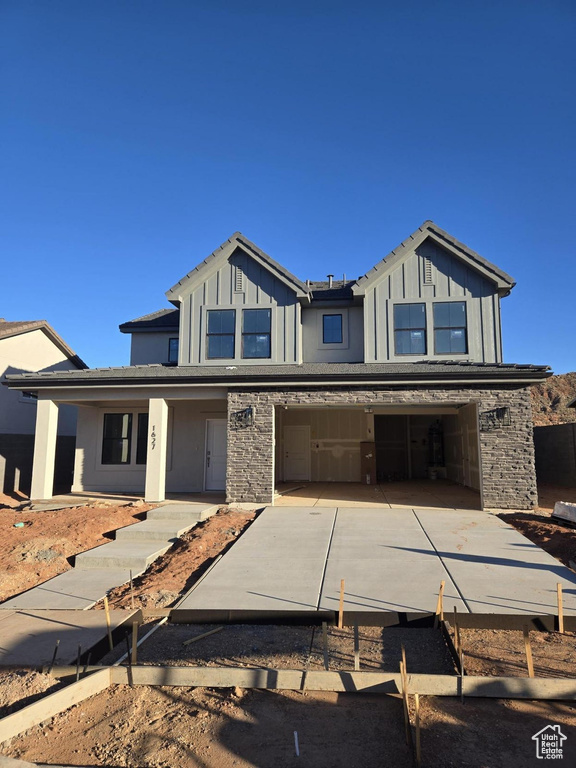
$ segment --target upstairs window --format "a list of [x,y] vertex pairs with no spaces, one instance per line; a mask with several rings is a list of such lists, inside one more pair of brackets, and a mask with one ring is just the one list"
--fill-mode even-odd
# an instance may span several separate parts
[[178,363],[179,345],[179,338],[170,338],[169,341],[168,362],[173,363]]
[[426,337],[426,312],[424,303],[416,303],[412,304],[394,304],[394,327],[395,355],[425,355],[427,350]]
[[104,418],[102,452],[102,464],[114,465],[129,464],[131,455],[132,417],[132,413],[105,413]]
[[343,341],[343,319],[342,314],[324,314],[322,318],[323,325],[322,328],[322,340],[323,344],[341,344]]
[[233,359],[235,355],[235,318],[236,314],[235,310],[209,310],[207,313],[207,346],[206,355],[207,359]]
[[242,358],[247,359],[269,359],[271,356],[271,309],[245,309],[243,313],[242,342]]
[[434,344],[435,354],[466,354],[468,350],[467,343],[467,327],[466,302],[439,302],[433,304],[434,328]]

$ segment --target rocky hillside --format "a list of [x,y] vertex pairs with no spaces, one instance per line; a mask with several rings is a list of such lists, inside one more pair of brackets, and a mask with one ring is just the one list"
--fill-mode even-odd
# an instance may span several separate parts
[[566,408],[568,402],[576,398],[576,371],[566,374],[556,375],[551,377],[541,384],[531,388],[534,426],[540,426],[576,422],[576,408]]

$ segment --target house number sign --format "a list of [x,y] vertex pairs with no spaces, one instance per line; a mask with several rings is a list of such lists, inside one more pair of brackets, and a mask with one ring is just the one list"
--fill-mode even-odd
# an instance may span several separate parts
[[155,449],[156,442],[156,438],[155,425],[152,425],[152,430],[150,435],[151,439],[151,450]]

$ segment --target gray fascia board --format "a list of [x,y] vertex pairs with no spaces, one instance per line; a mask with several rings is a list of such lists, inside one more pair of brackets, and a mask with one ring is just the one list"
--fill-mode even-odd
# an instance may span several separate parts
[[329,386],[356,385],[364,383],[379,384],[390,386],[410,384],[416,386],[431,383],[436,385],[450,383],[518,383],[522,382],[533,384],[543,381],[550,376],[551,372],[540,369],[529,370],[523,369],[487,372],[482,370],[472,372],[468,369],[461,374],[425,371],[419,376],[412,371],[386,375],[381,372],[352,374],[348,373],[308,374],[301,372],[288,375],[278,375],[257,377],[244,375],[226,376],[222,375],[195,377],[154,376],[137,376],[126,378],[116,376],[80,379],[44,379],[11,375],[3,383],[11,389],[32,389],[119,386],[125,387],[144,386],[196,386],[217,385],[229,387],[274,387],[280,384],[287,386]]
[[413,233],[363,276],[357,280],[351,291],[357,296],[363,296],[368,288],[375,282],[388,274],[420,246],[425,240],[429,238],[493,282],[506,296],[516,284],[513,278],[488,261],[464,244],[458,241],[446,231],[437,226],[434,222],[427,220]]

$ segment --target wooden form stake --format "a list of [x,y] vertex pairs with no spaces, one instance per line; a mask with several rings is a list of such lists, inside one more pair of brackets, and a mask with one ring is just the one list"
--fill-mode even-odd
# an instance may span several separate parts
[[445,585],[445,581],[443,579],[440,584],[437,603],[436,612],[434,622],[434,628],[438,628],[439,622],[444,620],[443,603],[443,594]]
[[415,727],[416,735],[415,739],[416,743],[416,763],[419,768],[421,765],[421,743],[420,720],[420,709],[419,694],[415,693],[414,697],[415,709]]
[[410,743],[410,727],[408,707],[407,701],[405,673],[404,665],[401,660],[399,667],[400,671],[401,687],[402,691],[403,709],[405,725],[405,736],[406,744],[409,745]]
[[221,626],[216,628],[195,636],[187,640],[182,643],[183,646],[187,646],[206,637],[219,632],[223,630],[224,626]]
[[459,653],[461,645],[460,630],[458,621],[457,608],[455,605],[453,610],[454,632],[454,642],[456,650]]
[[341,580],[340,591],[339,609],[338,620],[338,628],[341,629],[343,628],[343,618],[344,602],[344,598],[345,580],[343,579]]
[[104,598],[104,605],[106,618],[107,630],[109,645],[110,650],[113,650],[114,646],[112,636],[111,624],[109,607],[107,595]]
[[137,664],[137,652],[138,632],[139,626],[138,622],[132,622],[132,636],[131,659],[131,664]]
[[132,570],[130,570],[130,587],[131,605],[131,609],[134,610],[134,598],[133,581]]
[[354,624],[354,670],[359,672],[360,668],[360,663],[359,640],[359,628],[357,624]]
[[526,625],[523,630],[524,643],[529,677],[534,678],[534,670],[532,654],[531,646],[529,636],[529,630]]
[[328,641],[327,636],[327,622],[322,622],[323,645],[323,649],[324,663],[325,670],[329,669]]
[[558,615],[558,630],[560,633],[564,633],[563,605],[562,598],[562,587],[561,583],[557,583],[557,593]]

